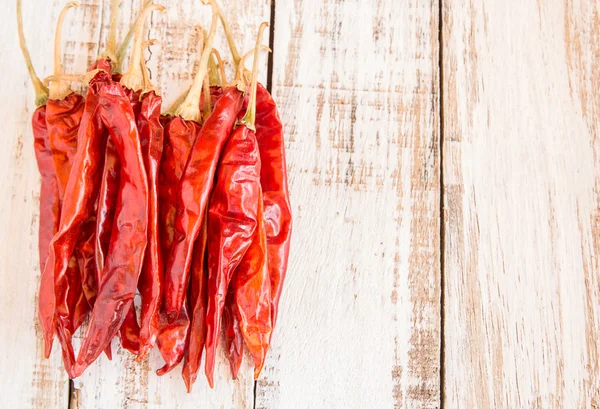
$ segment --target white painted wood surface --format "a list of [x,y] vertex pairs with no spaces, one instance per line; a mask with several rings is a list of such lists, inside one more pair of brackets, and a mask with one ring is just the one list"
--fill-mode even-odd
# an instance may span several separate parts
[[411,4],[394,0],[330,2],[304,0],[276,2],[275,14],[273,92],[287,127],[287,155],[295,226],[289,272],[272,349],[263,377],[258,382],[256,407],[267,409],[307,408],[439,408],[440,301],[439,210],[440,191],[438,143],[439,139],[437,6],[429,3]]
[[[179,368],[161,379],[152,372],[162,364],[156,353],[140,365],[120,350],[109,363],[104,356],[69,389],[56,346],[50,361],[43,360],[36,318],[38,184],[30,124],[34,96],[17,46],[13,0],[1,17],[0,116],[4,129],[0,144],[0,342],[2,407],[19,408],[218,408],[309,409],[330,408],[600,408],[600,286],[598,253],[600,249],[600,191],[598,121],[600,102],[600,4],[584,0],[507,2],[452,0],[417,2],[390,0],[278,0],[272,9],[269,0],[221,0],[247,50],[252,46],[259,22],[275,20],[272,87],[287,130],[288,165],[295,224],[289,272],[273,346],[255,391],[250,368],[244,365],[239,381],[229,381],[228,367],[221,356],[215,391],[200,376],[191,395],[186,395]],[[166,15],[153,15],[150,35],[164,42],[147,54],[154,79],[170,103],[189,82],[195,55],[193,24],[209,25],[209,10],[197,0],[160,0],[169,10]],[[107,0],[84,0],[81,9],[71,13],[64,33],[67,71],[81,71],[95,58],[107,31],[109,7]],[[26,34],[39,75],[50,74],[53,24],[64,2],[23,0]],[[126,0],[123,5],[122,26],[127,26],[140,0]],[[438,42],[440,6],[442,10],[442,62]],[[441,291],[445,318],[441,326]]]
[[445,408],[600,408],[600,292],[598,252],[600,248],[600,173],[598,127],[600,100],[599,2],[580,0],[562,2],[446,0],[443,15],[444,142],[445,264]]

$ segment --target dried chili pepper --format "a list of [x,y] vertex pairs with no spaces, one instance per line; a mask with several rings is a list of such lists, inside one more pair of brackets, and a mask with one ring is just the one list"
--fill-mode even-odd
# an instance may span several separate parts
[[[102,272],[106,255],[109,245],[120,183],[120,163],[112,139],[108,136],[105,154],[105,163],[103,172],[97,211],[96,234],[95,248],[96,252],[96,270],[99,282],[101,280]],[[118,50],[116,36],[116,18],[119,0],[113,0],[111,14],[111,26],[107,43],[107,49],[98,64],[103,64],[105,71],[112,73],[112,81],[119,82],[123,76],[118,72],[126,48],[135,29],[139,24],[141,15],[137,17],[135,21]],[[126,349],[135,354],[139,354],[141,343],[141,329],[138,323],[134,305],[132,304],[119,330],[121,345]],[[134,114],[138,119],[142,110],[141,91],[134,91],[130,89],[124,89],[130,101]],[[148,306],[148,294],[146,294],[146,301],[142,307],[143,323],[147,323],[146,315]],[[144,8],[151,2],[145,1]],[[142,74],[146,71],[143,67]]]
[[[240,327],[239,314],[236,313],[235,297],[235,293],[233,285],[230,285],[224,305],[221,325],[223,326],[224,330],[225,351],[230,364],[230,368],[233,379],[237,379],[238,374],[242,363],[244,342]],[[235,271],[232,278],[232,282],[235,282],[237,273]]]
[[185,355],[185,359],[182,374],[188,392],[191,392],[192,386],[196,380],[205,343],[206,335],[206,311],[208,300],[207,283],[208,277],[206,263],[207,231],[207,224],[206,221],[203,225],[194,245],[192,265],[191,266],[191,283],[189,291],[190,302],[192,309],[192,316],[188,348]]
[[[46,105],[48,97],[48,90],[44,85],[35,72],[27,46],[23,30],[22,11],[21,0],[17,0],[16,6],[17,22],[20,47],[36,94],[36,109],[32,117],[32,125],[34,140],[34,149],[39,172],[41,177],[40,194],[40,213],[38,235],[38,249],[40,269],[42,273],[40,287],[40,292],[44,292],[50,287],[46,283],[52,279],[48,274],[44,274],[44,268],[49,252],[49,244],[58,228],[60,215],[60,203],[57,177],[50,148],[46,122]],[[48,316],[52,316],[54,311],[48,309],[47,305],[40,303],[38,313],[41,321]],[[52,339],[54,332],[53,327],[43,327],[44,337]]]
[[140,136],[145,168],[147,173],[149,190],[148,211],[149,215],[148,234],[148,244],[138,286],[142,298],[139,360],[147,354],[154,344],[159,331],[159,315],[162,291],[163,262],[159,238],[158,209],[158,174],[163,150],[164,130],[160,120],[160,115],[162,99],[153,88],[148,77],[148,72],[142,59],[142,70],[144,81],[144,95],[140,113],[137,119],[137,123]]
[[[74,359],[71,343],[72,333],[81,324],[89,309],[81,287],[81,279],[75,259],[71,258],[65,265],[64,274],[58,278],[45,268],[42,274],[39,300],[40,306],[39,312],[45,339],[45,356],[49,355],[52,344],[53,332],[57,333],[61,345],[64,365],[67,372],[71,375]],[[69,123],[63,124],[61,116],[57,119],[54,109],[63,98],[71,94],[69,87],[62,82],[53,82],[50,88],[50,95],[51,107],[46,106],[45,114],[46,126],[46,149],[45,153],[49,153],[54,177],[54,194],[55,206],[54,217],[58,218],[55,222],[61,219],[59,207],[61,198],[61,194],[64,189],[63,183],[65,170],[60,161],[56,161],[52,152],[52,141],[56,140],[56,133],[66,126],[73,126]],[[67,11],[73,7],[78,7],[77,3],[73,2],[66,5],[59,16],[55,37],[55,67],[58,71],[63,69],[60,59],[62,24]],[[20,0],[17,4],[18,10],[19,26],[22,25],[21,7]],[[26,55],[26,49],[21,31],[20,36],[23,41],[22,47]],[[49,198],[45,197],[42,204],[48,202]],[[74,120],[78,119],[80,115],[74,114]],[[57,164],[61,173],[57,175]],[[55,226],[57,232],[60,223]],[[47,256],[50,260],[50,248]]]
[[[287,269],[292,229],[292,218],[287,175],[283,126],[278,113],[277,106],[269,92],[262,84],[258,83],[256,105],[256,136],[260,151],[262,167],[261,174],[261,185],[263,194],[265,225],[267,240],[268,263],[271,286],[272,321],[274,327],[276,322],[279,302]],[[228,24],[221,10],[219,10],[220,15],[235,66],[239,65],[241,60]]]
[[[93,362],[119,329],[132,305],[144,258],[148,237],[148,182],[144,167],[139,134],[137,128],[135,116],[128,97],[124,89],[137,90],[143,87],[143,80],[141,64],[141,52],[143,23],[136,27],[134,51],[129,68],[123,76],[120,84],[109,79],[96,88],[94,81],[90,85],[90,91],[94,90],[98,98],[97,116],[107,128],[115,146],[121,163],[121,180],[116,212],[110,244],[97,297],[88,328],[77,359],[76,373],[80,374]],[[152,4],[145,8],[140,18],[142,22],[153,10],[165,11],[163,6]],[[97,74],[101,77],[107,74]]]
[[[77,147],[77,134],[84,107],[84,98],[73,92],[66,81],[58,79],[50,84],[46,119],[50,144],[53,154],[53,159],[58,179],[59,195],[61,203],[66,193],[66,187]],[[64,284],[55,282],[57,298],[57,313],[71,335],[81,324],[89,311],[89,307],[86,290],[88,286],[90,275],[82,272],[89,271],[90,260],[93,264],[93,248],[91,252],[85,241],[80,242],[75,250],[80,250],[77,258],[73,257],[69,262],[65,276],[66,280]],[[54,76],[58,77],[64,74],[61,58],[62,21],[67,10],[72,7],[78,7],[78,3],[68,3],[59,17],[55,36],[54,65]],[[67,335],[64,342],[71,342],[70,335]]]
[[[208,300],[207,286],[208,274],[206,263],[207,227],[207,219],[206,214],[200,232],[194,244],[190,275],[189,298],[191,309],[191,321],[189,343],[186,353],[182,374],[187,390],[191,393],[192,386],[195,382],[199,370],[206,337],[206,312]],[[218,52],[214,48],[211,54],[216,55],[218,64],[218,75],[208,81],[214,85],[209,88],[210,105],[206,96],[206,81],[204,85],[204,91],[199,105],[204,108],[205,112],[211,112],[222,93],[222,87],[214,84],[225,84],[226,80],[223,63]],[[217,72],[216,66],[213,71]]]
[[[195,142],[178,189],[177,214],[175,221],[175,235],[167,263],[165,279],[165,291],[164,298],[165,310],[170,321],[175,319],[183,306],[188,282],[194,242],[200,230],[212,185],[215,171],[223,146],[234,125],[242,100],[242,92],[235,87],[229,87],[218,100],[211,115],[206,120]],[[200,96],[207,64],[210,55],[212,41],[214,34],[212,28],[202,58],[200,68],[203,72],[198,74],[192,88],[178,111],[182,117],[200,121]],[[214,0],[210,0],[211,5],[215,6]]]
[[[233,274],[252,243],[255,231],[259,223],[258,212],[258,203],[260,199],[260,155],[254,132],[254,126],[256,91],[256,80],[258,68],[258,54],[264,30],[268,24],[264,22],[260,27],[256,45],[252,85],[248,110],[238,127],[233,131],[224,148],[217,172],[216,179],[209,205],[208,218],[208,292],[206,358],[205,372],[210,386],[214,385],[213,375],[216,350],[219,339],[222,315],[229,284]],[[240,321],[242,333],[244,335],[244,322]],[[268,328],[270,335],[270,322],[267,322]]]
[[[174,237],[174,231],[173,227],[177,206],[177,187],[182,176],[192,148],[201,127],[197,120],[191,119],[185,119],[177,114],[179,108],[189,93],[173,107],[172,111],[176,116],[172,117],[165,131],[165,153],[161,167],[161,181],[160,185],[161,207],[161,228],[164,233],[161,237],[161,243],[164,254],[167,258],[172,245]],[[174,368],[184,357],[190,337],[190,329],[191,321],[188,303],[186,299],[176,319],[170,323],[163,311],[161,315],[161,330],[157,342],[158,348],[165,361],[165,365],[157,371],[157,375],[164,375]],[[200,62],[204,53],[204,35],[199,29],[199,46]],[[197,75],[202,75],[201,64]],[[195,346],[196,334],[192,340]],[[196,306],[192,302],[192,307]]]
[[245,343],[253,359],[255,368],[254,375],[257,380],[263,367],[270,342],[272,330],[271,299],[271,286],[268,267],[267,244],[265,226],[263,219],[263,199],[261,194],[259,200],[258,219],[259,221],[253,237],[251,245],[236,270],[232,282],[234,297],[233,315],[238,324]]
[[97,115],[97,111],[99,107],[97,90],[110,80],[106,74],[98,73],[91,82],[86,101],[85,108],[80,125],[78,139],[78,149],[66,189],[69,193],[64,198],[59,230],[50,243],[49,256],[43,274],[55,278],[51,283],[47,283],[40,291],[40,305],[45,305],[52,314],[46,314],[40,318],[45,336],[45,353],[49,356],[52,340],[52,333],[55,323],[55,312],[56,304],[54,283],[64,279],[69,261],[73,255],[82,224],[93,214],[93,209],[96,187],[99,183],[99,169],[102,159],[99,151],[103,145],[102,139],[104,126]]

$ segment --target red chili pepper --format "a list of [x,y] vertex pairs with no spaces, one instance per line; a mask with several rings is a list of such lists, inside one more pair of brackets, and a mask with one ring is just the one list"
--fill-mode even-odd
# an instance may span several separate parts
[[[184,171],[192,147],[201,128],[200,124],[194,120],[188,120],[179,116],[169,117],[165,132],[165,145],[160,177],[159,191],[160,203],[161,246],[165,257],[168,257],[174,238],[174,231],[173,227],[177,209],[177,188]],[[164,375],[176,366],[183,358],[186,352],[188,343],[191,338],[194,351],[197,339],[197,334],[190,334],[190,326],[191,322],[188,310],[190,302],[192,308],[196,308],[196,294],[192,291],[192,300],[186,299],[177,318],[170,324],[165,314],[161,311],[161,329],[158,339],[157,345],[166,364],[157,371],[157,375]],[[175,104],[171,111],[176,112],[185,100],[185,98]],[[204,38],[201,33],[199,51],[202,55]]]
[[292,229],[292,217],[288,186],[283,128],[274,100],[267,90],[259,83],[257,90],[256,135],[261,157],[261,185],[263,193],[265,226],[267,241],[268,266],[271,285],[272,308],[271,308],[273,327],[275,326],[280,298],[287,269]]
[[[42,105],[35,110],[32,119],[32,124],[34,140],[34,148],[39,172],[41,177],[40,194],[40,215],[38,240],[39,262],[42,270],[48,256],[48,249],[50,241],[58,229],[60,214],[60,205],[57,179],[52,158],[52,152],[49,145],[46,123],[46,106]],[[42,309],[40,304],[40,313]]]
[[[81,279],[75,258],[70,257],[61,276],[57,277],[45,268],[42,274],[39,300],[40,304],[40,318],[44,332],[45,342],[45,354],[49,356],[54,330],[58,334],[62,349],[65,368],[70,375],[74,360],[71,342],[72,334],[83,321],[89,309],[81,287]],[[61,132],[71,132],[64,136],[67,152],[73,143],[73,128],[77,128],[80,117],[81,99],[71,93],[69,85],[62,81],[56,81],[51,84],[50,91],[50,105],[46,107],[46,122],[47,130],[45,144],[51,163],[54,180],[54,198],[56,205],[55,217],[60,217],[59,207],[65,188],[65,176],[70,170],[68,165],[69,155],[61,156]],[[55,40],[55,74],[62,75],[62,65],[60,60],[61,50],[60,44],[62,31],[62,24],[67,11],[71,8],[79,5],[70,2],[62,11],[58,19]],[[17,5],[21,45],[29,68],[35,83],[39,82],[30,64],[29,56],[25,46],[22,30],[21,6],[19,1]],[[69,112],[72,101],[77,109],[73,112]],[[42,203],[48,202],[48,198],[44,196]],[[53,145],[56,145],[56,152],[52,152]],[[56,317],[56,329],[53,324]],[[71,97],[65,101],[65,97]],[[67,109],[66,114],[63,108]]]
[[206,312],[208,299],[207,286],[207,280],[208,278],[206,264],[207,226],[205,222],[195,242],[193,258],[191,268],[191,276],[190,297],[192,313],[189,344],[185,357],[184,367],[182,374],[188,392],[191,392],[192,386],[196,379],[200,367],[200,363],[206,338]]
[[[89,325],[78,356],[75,371],[79,375],[96,359],[122,325],[128,311],[131,307],[140,275],[148,238],[148,181],[145,171],[139,135],[135,116],[129,99],[124,89],[136,90],[143,88],[143,80],[141,60],[142,33],[145,17],[154,10],[165,11],[163,6],[152,4],[145,8],[136,27],[134,51],[128,71],[124,74],[120,84],[110,80],[102,82],[102,86],[95,89],[95,83],[90,84],[90,91],[95,91],[98,96],[98,106],[97,115],[108,130],[118,153],[121,164],[121,181],[113,230],[99,289]],[[97,75],[107,77],[106,73]]]
[[143,99],[140,115],[138,117],[138,128],[140,135],[145,167],[147,173],[149,188],[148,213],[149,211],[148,242],[145,258],[138,286],[142,299],[141,315],[140,348],[138,359],[142,359],[154,345],[159,329],[159,311],[162,293],[163,262],[159,238],[158,207],[158,174],[163,148],[163,141],[164,131],[160,121],[160,113],[162,98],[152,91]]
[[[225,345],[225,350],[228,358],[233,379],[237,379],[243,358],[244,339],[240,328],[239,315],[235,311],[235,294],[233,285],[230,285],[225,302],[223,313],[222,325],[224,329]],[[233,273],[232,284],[236,281],[237,272]]]
[[[256,105],[256,136],[259,147],[262,165],[261,176],[261,185],[263,193],[264,215],[266,223],[267,245],[269,272],[271,284],[272,310],[273,328],[276,322],[279,302],[287,269],[292,228],[292,218],[287,176],[283,128],[274,100],[267,90],[259,83],[257,87]],[[238,52],[228,24],[220,9],[220,15],[235,66],[239,66],[242,59]]]
[[[77,150],[77,135],[84,107],[84,98],[72,92],[67,82],[62,80],[56,80],[51,83],[46,118],[48,129],[49,141],[53,154],[53,159],[58,179],[59,197],[62,202],[66,193],[66,188],[74,157]],[[63,326],[72,334],[83,322],[90,310],[86,290],[90,275],[86,271],[93,271],[93,249],[89,245],[89,239],[79,241],[76,247],[76,257],[72,257],[66,270],[64,283],[55,283],[56,288],[57,308],[55,313],[63,322]],[[61,51],[62,23],[67,11],[73,7],[78,7],[77,3],[68,3],[59,16],[55,38],[54,74],[57,78],[64,74],[61,59]],[[86,222],[82,230],[87,231],[82,237],[93,237],[93,226]],[[62,343],[63,351],[65,350],[65,342],[71,343],[71,335],[64,335]]]
[[[96,274],[100,283],[107,251],[109,247],[120,185],[120,175],[121,167],[118,155],[111,138],[107,136],[104,166],[97,209],[95,250],[96,248]],[[135,354],[139,353],[140,343],[140,328],[138,324],[134,305],[132,304],[124,322],[119,329],[119,333],[122,347]],[[136,118],[138,117],[141,109],[140,92],[134,92],[126,88],[125,92],[128,97]],[[120,73],[112,75],[113,82],[121,79]]]
[[208,296],[206,351],[206,373],[210,386],[214,385],[213,377],[216,349],[220,332],[221,317],[229,282],[234,271],[250,245],[257,222],[258,193],[260,186],[260,164],[258,148],[253,133],[245,126],[239,126],[229,138],[224,148],[216,175],[216,180],[210,200],[208,215]]
[[263,211],[262,196],[259,200],[258,218],[259,222],[255,231],[251,246],[238,266],[232,284],[235,297],[235,305],[232,309],[234,315],[237,319],[246,345],[254,361],[254,375],[257,380],[263,367],[271,339],[272,327],[270,281],[267,256],[267,243],[263,218]]
[[[188,282],[194,242],[201,227],[209,195],[212,187],[216,166],[224,144],[234,125],[237,112],[240,106],[242,93],[233,86],[226,90],[216,103],[212,113],[205,122],[195,142],[178,189],[177,214],[175,222],[175,235],[167,263],[165,278],[164,307],[170,322],[176,318],[183,305]],[[185,100],[177,113],[186,119],[200,121],[200,97],[215,34],[217,22],[216,4],[211,0],[213,15],[210,33],[203,52],[198,71],[193,85]]]
[[[173,228],[176,212],[176,190],[188,159],[189,153],[199,131],[200,127],[195,121],[187,121],[180,117],[171,117],[165,128],[163,155],[160,168],[158,194],[159,198],[159,235],[162,254],[164,258],[168,257],[169,251],[173,242],[174,232]],[[185,350],[186,340],[190,322],[186,304],[175,321],[169,324],[166,315],[161,312],[159,316],[160,320],[159,325],[160,329],[157,341],[157,346],[165,362],[164,366],[156,372],[160,375],[164,375],[176,366],[182,360]]]
[[[63,204],[59,230],[50,243],[49,257],[43,274],[56,278],[50,283],[43,283],[39,297],[40,305],[45,305],[52,314],[45,314],[41,317],[41,321],[45,336],[45,353],[49,356],[52,340],[52,333],[55,323],[54,311],[56,307],[55,290],[55,283],[63,280],[70,260],[74,252],[78,237],[83,223],[93,215],[96,188],[99,184],[99,169],[102,163],[101,148],[104,144],[103,137],[104,126],[96,112],[99,106],[98,90],[111,81],[105,73],[99,73],[92,81],[87,95],[85,108],[79,130],[79,141],[78,150],[69,179]],[[57,333],[60,322],[56,319]],[[69,354],[74,355],[71,348]]]
[[85,368],[95,360],[119,329],[131,307],[141,268],[147,240],[148,208],[148,184],[144,169],[139,136],[135,122],[135,117],[128,98],[120,84],[114,82],[104,73],[99,73],[90,84],[86,105],[91,96],[97,102],[95,116],[108,130],[118,153],[121,164],[121,180],[112,234],[98,293],[87,332],[78,355],[76,373],[81,374]]

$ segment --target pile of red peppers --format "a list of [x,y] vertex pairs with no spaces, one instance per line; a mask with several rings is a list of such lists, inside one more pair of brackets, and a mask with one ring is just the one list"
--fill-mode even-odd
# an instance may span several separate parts
[[[223,341],[233,377],[237,377],[246,346],[258,377],[263,367],[272,336],[287,267],[292,224],[282,126],[276,104],[266,88],[257,81],[258,60],[265,23],[259,29],[255,49],[240,57],[224,15],[214,0],[201,0],[212,8],[212,22],[208,33],[198,26],[198,67],[191,87],[170,107],[163,111],[161,94],[151,83],[142,52],[156,40],[144,41],[146,18],[154,11],[164,11],[164,7],[148,2],[119,46],[116,33],[119,0],[114,0],[106,49],[85,74],[65,74],[61,59],[61,27],[68,10],[79,5],[75,2],[67,4],[58,18],[55,40],[53,75],[41,82],[32,66],[22,30],[21,0],[16,1],[21,46],[36,93],[37,108],[32,119],[36,159],[41,176],[39,242],[40,267],[39,315],[47,358],[50,354],[55,334],[60,344],[65,370],[72,379],[81,375],[103,352],[111,359],[111,340],[117,335],[122,346],[142,361],[155,345],[166,363],[156,372],[162,376],[183,361],[182,374],[189,392],[195,382],[204,353],[206,378],[212,388],[217,345]],[[236,77],[228,81],[219,52],[212,47],[220,21],[229,44]],[[73,347],[73,334],[82,326],[83,339],[77,355]],[[128,70],[121,72],[121,64],[132,38],[133,42]],[[85,96],[72,90],[74,83],[84,83]],[[254,56],[253,71],[247,71],[244,64],[247,57]]]

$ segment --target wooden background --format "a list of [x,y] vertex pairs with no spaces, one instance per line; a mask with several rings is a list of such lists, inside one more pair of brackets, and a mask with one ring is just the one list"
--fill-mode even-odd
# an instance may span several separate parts
[[[1,406],[8,408],[107,409],[118,408],[394,409],[409,408],[600,408],[600,2],[587,0],[440,0],[221,0],[245,49],[251,48],[259,22],[271,21],[271,56],[262,60],[263,76],[279,104],[287,132],[288,167],[295,223],[290,266],[273,346],[261,379],[255,384],[246,365],[238,381],[229,381],[228,366],[221,356],[215,391],[200,377],[191,395],[185,393],[179,369],[160,379],[152,372],[162,364],[157,354],[136,365],[128,354],[119,352],[111,363],[103,357],[80,378],[70,383],[61,368],[57,345],[50,360],[42,359],[42,343],[36,318],[38,193],[39,179],[34,158],[30,119],[34,107],[31,87],[18,49],[13,0],[7,0],[0,21],[0,193],[0,366]],[[161,0],[170,9],[166,15],[153,15],[151,35],[163,43],[147,54],[154,79],[170,102],[189,83],[194,57],[193,23],[209,24],[208,10],[197,0]],[[108,29],[108,0],[84,0],[81,8],[71,13],[64,33],[67,71],[81,71],[95,58]],[[36,67],[41,75],[50,75],[54,22],[64,1],[23,0],[25,29]],[[128,25],[139,2],[125,0],[121,27]]]

